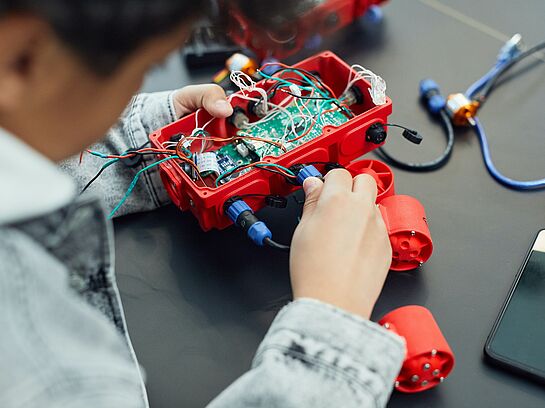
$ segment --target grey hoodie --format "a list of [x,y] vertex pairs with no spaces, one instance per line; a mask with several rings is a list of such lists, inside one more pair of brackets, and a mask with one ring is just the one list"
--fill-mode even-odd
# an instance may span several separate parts
[[[107,215],[122,197],[136,172],[155,160],[149,157],[136,169],[117,164],[110,166],[84,195],[76,196],[63,173],[55,174],[54,165],[3,131],[0,135],[0,156],[8,143],[18,145],[18,157],[11,156],[13,167],[0,166],[0,407],[148,407],[143,379],[129,338],[115,278],[112,227]],[[249,371],[224,391],[211,403],[209,407],[385,407],[404,357],[405,347],[402,339],[376,324],[327,304],[311,299],[300,299],[285,306],[278,314],[258,349]],[[120,153],[143,144],[152,130],[175,120],[171,93],[138,94],[102,143],[91,148],[106,153]],[[117,215],[154,209],[169,201],[155,168],[142,174],[139,183]],[[76,157],[62,164],[62,169],[75,179],[78,191],[104,163],[102,159],[85,156],[81,164]],[[32,182],[24,173],[23,162],[31,157],[43,167],[36,173],[51,174],[44,182],[35,174],[33,190],[23,189]],[[27,179],[15,180],[16,175]]]

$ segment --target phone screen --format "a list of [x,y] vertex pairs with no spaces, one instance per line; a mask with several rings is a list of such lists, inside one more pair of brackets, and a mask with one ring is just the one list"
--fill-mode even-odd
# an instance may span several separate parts
[[514,365],[537,376],[545,378],[545,230],[542,230],[538,235],[524,263],[504,308],[495,327],[493,334],[487,345],[487,351],[491,357],[499,359],[510,365]]

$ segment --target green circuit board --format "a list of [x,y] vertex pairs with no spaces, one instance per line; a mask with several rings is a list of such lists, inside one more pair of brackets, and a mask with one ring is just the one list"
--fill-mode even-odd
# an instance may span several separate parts
[[[293,104],[289,105],[284,109],[290,113],[288,114],[282,111],[247,128],[236,132],[240,136],[250,136],[273,140],[277,142],[281,142],[288,152],[289,151],[322,135],[324,126],[339,126],[345,123],[349,120],[345,114],[341,112],[332,101],[314,100],[307,103],[305,108],[298,107]],[[280,156],[286,152],[278,147],[262,141],[256,141],[248,140],[244,142],[249,145],[261,159],[267,156]],[[305,136],[293,142],[289,142],[308,131],[308,127],[313,127]],[[309,117],[306,121],[301,116],[301,111]],[[310,120],[310,116],[314,119],[315,123]],[[293,119],[293,124],[291,119],[289,114],[291,114]],[[295,127],[295,135],[293,131]]]
[[[217,158],[220,174],[227,172],[238,166],[243,166],[261,160],[267,156],[279,156],[322,135],[324,126],[340,126],[349,120],[345,114],[339,110],[337,105],[330,101],[318,100],[307,101],[303,109],[300,103],[298,108],[294,103],[286,107],[284,111],[271,114],[271,118],[265,118],[246,128],[237,131],[237,136],[246,137],[255,137],[274,141],[283,145],[286,150],[265,141],[259,141],[248,139],[243,139],[225,145],[215,151]],[[249,171],[249,169],[224,178],[221,183],[225,183]],[[292,140],[304,134],[304,136],[292,142]],[[306,120],[301,114],[301,110],[306,116]]]

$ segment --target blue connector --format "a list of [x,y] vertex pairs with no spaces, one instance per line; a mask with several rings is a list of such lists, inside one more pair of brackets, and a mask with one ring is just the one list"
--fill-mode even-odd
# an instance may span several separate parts
[[371,5],[366,12],[363,17],[364,19],[365,20],[373,24],[378,24],[382,22],[384,18],[384,14],[382,8],[376,5]]
[[260,246],[264,246],[264,240],[267,238],[272,239],[272,233],[268,228],[265,223],[261,221],[255,216],[253,211],[249,205],[242,199],[237,199],[227,203],[225,207],[225,212],[232,222],[246,231],[248,237],[256,244]]
[[517,56],[522,52],[523,43],[521,34],[517,33],[506,42],[502,47],[497,57],[497,64],[501,65],[511,60]]
[[425,103],[427,108],[431,113],[436,114],[440,112],[444,108],[446,104],[445,98],[441,95],[440,90],[438,84],[434,80],[430,79],[423,79],[420,83],[419,88],[420,92],[420,96]]
[[302,167],[297,174],[297,178],[296,179],[298,183],[298,184],[303,185],[303,183],[307,178],[312,177],[316,177],[321,178],[322,174],[312,165],[308,165],[303,167]]

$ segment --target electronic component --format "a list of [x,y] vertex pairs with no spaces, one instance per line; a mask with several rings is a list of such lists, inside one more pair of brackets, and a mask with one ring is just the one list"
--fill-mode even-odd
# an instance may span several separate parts
[[430,79],[424,79],[419,83],[420,96],[421,100],[425,103],[427,108],[431,113],[436,114],[445,108],[446,102],[445,98],[441,95],[440,90],[438,84],[434,80]]
[[345,104],[349,106],[355,105],[358,104],[362,104],[364,100],[363,95],[363,94],[360,89],[356,86],[351,86],[339,99]]
[[255,215],[253,211],[244,200],[238,197],[234,197],[234,198],[227,200],[224,206],[224,212],[231,220],[234,223],[245,231],[250,239],[259,246],[263,246],[266,238],[272,238],[272,234],[264,222],[259,220]]
[[381,123],[374,123],[367,129],[366,134],[366,139],[367,141],[372,143],[378,145],[382,144],[385,140],[387,136],[387,133],[384,127]]
[[298,172],[296,173],[297,175],[297,179],[296,179],[299,185],[303,185],[304,182],[307,178],[312,177],[322,178],[322,174],[312,165],[308,165],[306,166],[302,166]]
[[448,95],[446,106],[446,111],[451,118],[454,125],[460,126],[473,125],[475,124],[474,117],[475,117],[479,106],[478,102],[469,100],[464,94],[460,93]]
[[211,174],[215,174],[220,175],[220,170],[217,158],[216,153],[212,152],[208,152],[204,153],[195,153],[195,162],[200,173],[202,177],[204,177]]
[[236,167],[237,166],[233,160],[229,155],[218,155],[218,165],[220,170],[220,174],[228,171]]
[[250,152],[247,146],[243,143],[238,143],[235,148],[240,155],[241,157],[246,158],[250,153]]
[[249,122],[249,118],[248,117],[242,108],[238,107],[233,108],[233,114],[229,117],[228,121],[237,129],[241,129],[247,126]]
[[[270,119],[259,124],[259,122],[252,126],[238,131],[236,135],[254,137],[262,139],[270,139],[282,143],[285,149],[289,151],[323,134],[324,127],[329,126],[337,127],[347,122],[348,118],[337,107],[333,102],[327,101],[312,101],[305,106],[306,119],[292,119],[300,114],[301,106],[290,105]],[[279,156],[285,153],[284,149],[262,141],[246,140],[247,144],[254,147],[256,154],[262,159],[267,156]]]
[[[543,346],[545,339],[545,326],[543,322],[543,302],[545,298],[545,230],[540,230],[537,235],[516,275],[513,283],[499,314],[487,339],[484,350],[487,361],[512,372],[545,383],[545,353]],[[510,269],[512,262],[506,262],[505,266]],[[514,256],[518,259],[518,254]]]
[[265,108],[265,104],[261,100],[259,101],[250,101],[248,104],[248,111],[252,114],[260,118],[262,118],[266,116],[267,112]]

